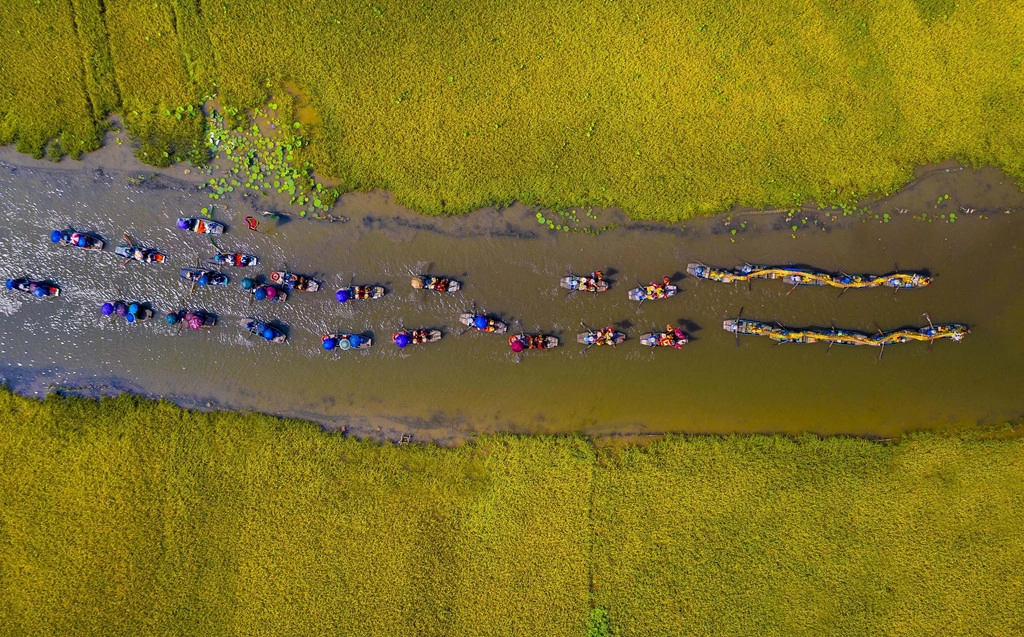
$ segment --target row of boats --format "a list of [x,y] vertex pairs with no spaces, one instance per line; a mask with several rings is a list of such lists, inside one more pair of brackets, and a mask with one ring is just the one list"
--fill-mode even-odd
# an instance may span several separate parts
[[[843,329],[797,329],[738,318],[724,321],[723,328],[732,333],[765,336],[778,343],[804,343],[825,342],[831,345],[865,345],[878,347],[912,341],[927,341],[948,338],[959,342],[969,331],[965,325],[954,323],[934,325],[929,318],[927,327],[869,334]],[[932,278],[924,273],[894,272],[883,276],[836,274],[805,268],[746,265],[730,270],[690,262],[687,273],[698,278],[727,283],[756,279],[780,279],[790,284],[852,288],[887,287],[897,289],[926,287]],[[310,277],[286,271],[272,271],[268,281],[244,276],[240,285],[255,301],[284,302],[292,292],[317,293],[322,283]],[[131,324],[152,319],[155,311],[144,303],[113,300],[100,306],[103,316],[121,317]],[[569,274],[558,281],[561,287],[572,292],[599,293],[610,291],[611,283],[600,270],[586,275]],[[640,303],[674,297],[680,291],[666,275],[661,280],[630,289],[627,293],[629,299]],[[165,314],[166,323],[193,330],[215,327],[218,318],[207,311],[182,309]],[[468,330],[504,335],[510,327],[496,317],[475,310],[458,314],[458,322]],[[611,326],[595,330],[584,325],[586,331],[576,335],[576,342],[588,348],[595,346],[616,346],[626,342],[628,334]],[[373,346],[372,334],[330,333],[321,336],[323,350],[365,349]],[[116,246],[115,251],[125,262],[163,263],[166,257],[156,249],[138,245],[125,233],[125,244]],[[87,250],[104,250],[105,241],[96,235],[68,230],[53,230],[51,242]],[[552,349],[560,344],[556,335],[520,333],[508,337],[509,348],[516,353],[537,349]],[[680,328],[667,325],[664,331],[647,332],[639,338],[643,346],[682,348],[690,339]],[[437,328],[403,329],[392,334],[392,342],[399,348],[440,341],[444,333]],[[227,286],[230,278],[219,270],[200,267],[197,261],[196,267],[180,269],[179,276],[197,286]],[[284,327],[248,316],[239,323],[249,333],[270,342],[283,343],[288,340]],[[61,294],[54,282],[24,278],[8,279],[5,287],[41,298]],[[421,274],[412,276],[410,283],[414,289],[445,293],[458,293],[463,285],[455,279]],[[382,298],[387,291],[380,285],[349,285],[336,291],[335,298],[338,303]],[[217,252],[206,259],[209,264],[221,267],[247,268],[259,264],[257,256],[238,253]],[[175,223],[179,229],[202,234],[224,234],[224,224],[200,218],[181,218]]]

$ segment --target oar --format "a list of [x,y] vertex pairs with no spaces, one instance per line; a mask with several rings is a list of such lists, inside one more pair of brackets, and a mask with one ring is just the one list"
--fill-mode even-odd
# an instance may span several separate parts
[[799,283],[795,284],[794,284],[792,288],[784,295],[788,297],[799,285]]

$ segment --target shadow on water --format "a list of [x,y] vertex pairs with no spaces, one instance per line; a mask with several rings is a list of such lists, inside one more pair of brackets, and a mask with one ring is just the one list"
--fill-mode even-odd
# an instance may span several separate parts
[[[1016,277],[1024,268],[1024,195],[999,172],[944,164],[896,195],[873,205],[867,215],[843,216],[825,211],[734,214],[675,226],[631,222],[597,236],[536,229],[535,210],[519,205],[450,218],[425,218],[405,211],[383,192],[345,194],[331,213],[350,222],[270,220],[258,214],[274,203],[239,197],[218,202],[214,218],[232,226],[216,243],[222,249],[259,255],[257,269],[226,269],[231,285],[191,290],[176,271],[217,250],[207,238],[175,230],[176,217],[197,215],[210,200],[195,187],[205,176],[148,173],[118,157],[88,158],[72,170],[28,161],[0,148],[0,275],[51,278],[63,288],[61,297],[41,301],[7,291],[0,295],[0,376],[21,392],[71,386],[87,393],[124,390],[172,398],[188,406],[251,410],[307,418],[365,436],[413,431],[417,439],[455,441],[479,431],[625,433],[807,431],[885,436],[951,422],[999,421],[1021,416],[1024,381],[1024,300]],[[792,345],[783,348],[750,336],[739,340],[719,327],[742,308],[744,317],[792,325],[834,325],[862,331],[924,326],[923,311],[937,321],[965,321],[973,331],[963,342],[888,346],[880,362],[875,348]],[[831,288],[791,288],[779,280],[725,285],[683,276],[688,260],[723,266],[798,263],[834,272],[882,274],[899,268],[936,272],[935,282],[924,290],[851,290],[841,297]],[[117,238],[122,232],[167,254],[167,263],[120,266],[109,245],[104,253],[58,248],[49,242],[49,231],[67,226]],[[563,345],[552,351],[510,352],[506,337],[477,333],[460,338],[457,317],[474,303],[524,331],[556,334]],[[291,294],[285,304],[254,303],[237,283],[243,276],[264,277],[281,265],[323,278],[319,294]],[[614,286],[603,294],[566,294],[557,281],[570,270],[580,274],[601,266]],[[582,322],[596,328],[611,324],[630,333],[618,348],[592,348],[584,355],[574,340]],[[157,316],[139,326],[101,316],[99,306],[114,298],[148,303]],[[679,296],[638,305],[625,297],[629,287],[664,275],[682,288]],[[182,308],[204,309],[220,316],[216,328],[191,331],[164,324],[163,313]],[[410,273],[427,272],[461,279],[466,287],[457,296],[412,290]],[[679,324],[693,339],[682,349],[640,347],[640,333]],[[273,346],[249,336],[238,322],[247,315],[288,328],[289,345]],[[323,352],[319,336],[336,331],[377,335],[372,349]],[[442,327],[443,341],[398,350],[389,335],[403,327]],[[333,291],[353,283],[386,285],[384,299],[337,304]],[[602,222],[625,220],[616,212],[603,212]],[[249,231],[244,217],[258,218],[259,231]]]

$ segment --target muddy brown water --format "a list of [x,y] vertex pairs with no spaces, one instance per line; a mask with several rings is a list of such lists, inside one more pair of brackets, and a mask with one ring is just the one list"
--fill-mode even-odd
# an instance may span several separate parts
[[[1020,417],[1024,406],[1024,304],[1019,277],[1024,268],[1024,196],[1013,182],[994,169],[972,170],[950,163],[923,169],[919,180],[871,209],[892,215],[889,223],[859,215],[826,219],[821,212],[799,213],[790,222],[780,213],[735,214],[681,225],[639,224],[607,210],[599,218],[624,224],[599,236],[551,231],[537,224],[534,209],[521,205],[449,219],[417,217],[380,192],[347,194],[332,213],[349,221],[332,223],[296,219],[251,233],[242,219],[274,202],[232,198],[214,216],[231,226],[220,247],[260,255],[259,275],[281,266],[322,278],[326,290],[314,295],[294,294],[285,305],[251,304],[237,283],[247,271],[231,269],[228,288],[200,288],[190,295],[177,270],[215,250],[207,238],[175,230],[174,218],[193,214],[211,201],[179,167],[136,185],[125,179],[148,172],[121,150],[107,148],[81,162],[35,162],[0,148],[0,275],[50,277],[64,289],[61,298],[40,301],[11,292],[0,293],[0,376],[19,392],[38,393],[60,386],[88,393],[126,390],[173,399],[180,403],[305,417],[361,435],[456,441],[481,430],[542,433],[805,432],[886,436],[947,423],[996,422]],[[723,285],[682,277],[680,296],[636,307],[625,295],[636,282],[681,272],[691,260],[729,268],[740,263],[801,264],[856,273],[925,269],[937,275],[930,289],[897,292],[799,288],[791,293],[781,282]],[[877,349],[774,344],[754,337],[737,340],[720,326],[742,309],[744,317],[796,326],[835,326],[866,331],[924,325],[923,311],[937,321],[966,322],[973,331],[962,343],[909,344],[888,348],[880,361]],[[474,303],[503,319],[560,336],[563,348],[514,356],[503,336],[458,333],[457,314]],[[132,326],[100,316],[99,305],[114,298],[149,302],[159,314],[178,307],[205,308],[221,318],[213,331],[180,333],[160,320]],[[602,295],[567,294],[556,282],[567,270],[585,272],[597,268],[614,270],[612,291]],[[123,232],[168,254],[168,264],[122,266],[111,251]],[[582,349],[573,342],[581,321],[596,326],[614,323],[628,330],[630,340],[618,348]],[[111,244],[104,254],[57,248],[48,241],[51,229],[68,227],[100,233]],[[648,350],[637,343],[640,333],[668,323],[685,326],[693,341],[680,351]],[[425,270],[462,279],[465,292],[455,296],[429,295],[409,288],[409,272]],[[250,315],[286,324],[291,340],[283,347],[247,338],[237,319]],[[377,344],[366,352],[324,352],[319,335],[338,330],[372,333]],[[332,294],[354,275],[357,282],[384,284],[389,292],[383,300],[338,305]],[[442,342],[398,351],[389,335],[401,326],[444,328]],[[956,212],[955,224],[938,216]]]

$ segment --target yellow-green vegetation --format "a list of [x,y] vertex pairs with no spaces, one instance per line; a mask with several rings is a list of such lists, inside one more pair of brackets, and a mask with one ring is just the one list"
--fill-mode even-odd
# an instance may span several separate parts
[[346,188],[389,187],[401,201],[427,213],[450,213],[517,199],[549,206],[618,205],[637,217],[676,219],[724,209],[734,203],[756,206],[848,202],[853,195],[891,191],[910,178],[914,165],[954,157],[974,164],[996,164],[1017,178],[1024,177],[1024,4],[943,0],[863,0],[838,4],[805,0],[668,3],[469,0],[378,0],[330,4],[316,0],[116,0],[101,13],[97,0],[13,0],[0,8],[5,37],[0,45],[0,139],[39,155],[53,137],[70,152],[97,144],[96,117],[117,102],[131,132],[141,138],[140,158],[161,164],[177,157],[203,161],[201,117],[178,116],[216,92],[227,107],[255,108],[288,89],[302,92],[309,124],[304,158]]
[[542,635],[581,634],[591,611],[587,586],[589,498],[593,452],[587,440],[571,438],[489,438],[455,450],[426,446],[398,448],[322,434],[315,425],[266,417],[184,412],[168,404],[122,398],[97,402],[72,399],[27,400],[2,391],[0,405],[0,635],[84,635]]
[[856,439],[748,437],[673,439],[644,449],[628,448],[595,475],[593,578],[596,601],[607,608],[619,635],[1013,635],[1024,630],[1024,606],[1006,603],[1024,593],[1024,542],[1019,541],[1024,515],[1024,440],[982,436],[950,437],[917,434],[893,446]]
[[1024,565],[1024,442],[1013,430],[910,437],[895,445],[836,438],[760,436],[670,438],[647,447],[596,451],[587,438],[486,436],[458,448],[378,445],[320,431],[315,425],[257,415],[187,412],[169,404],[125,397],[97,401],[73,398],[27,399],[2,390],[0,402],[0,634],[549,635],[936,635],[1021,634]]

